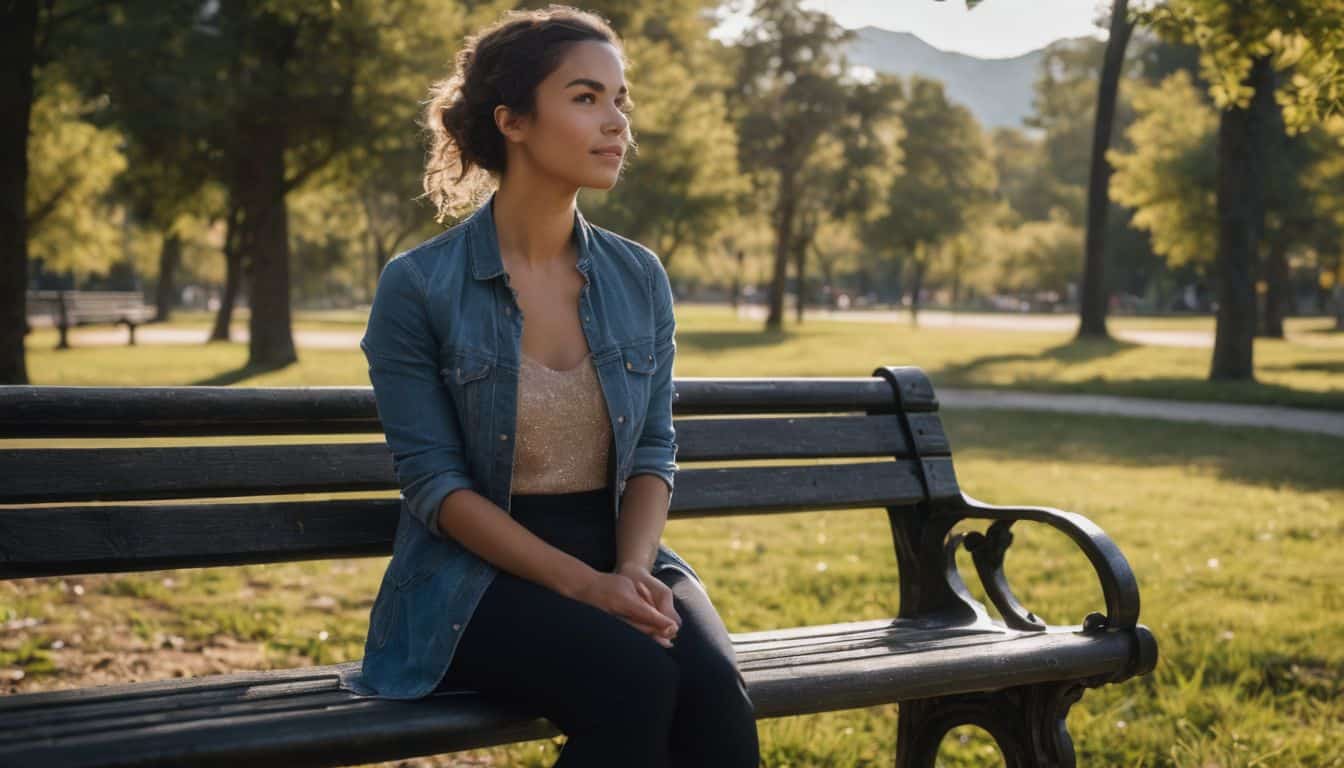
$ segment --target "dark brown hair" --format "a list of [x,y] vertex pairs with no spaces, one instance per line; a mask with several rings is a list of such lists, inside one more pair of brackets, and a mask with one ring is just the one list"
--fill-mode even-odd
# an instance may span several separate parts
[[607,22],[595,14],[571,7],[553,4],[543,9],[507,11],[499,20],[469,36],[455,58],[456,72],[432,84],[421,124],[427,133],[428,147],[423,189],[436,208],[436,221],[443,222],[482,204],[506,169],[505,141],[494,121],[494,110],[501,104],[520,116],[535,114],[535,88],[558,67],[563,56],[573,44],[586,41],[606,42],[616,47],[625,62],[622,43]]

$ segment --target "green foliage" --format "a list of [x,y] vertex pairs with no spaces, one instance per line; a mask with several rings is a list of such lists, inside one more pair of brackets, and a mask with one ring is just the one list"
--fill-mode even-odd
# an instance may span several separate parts
[[99,99],[85,99],[56,66],[47,68],[37,80],[28,145],[29,177],[26,193],[30,258],[41,259],[46,269],[53,271],[74,271],[80,274],[105,271],[123,256],[121,218],[123,214],[109,194],[117,176],[128,168],[119,130],[98,126],[92,119],[106,105]]
[[1253,58],[1271,55],[1275,69],[1290,73],[1276,93],[1287,130],[1293,135],[1334,115],[1344,114],[1344,0],[1283,0],[1273,3],[1250,0],[1164,0],[1136,12],[1138,20],[1153,27],[1168,38],[1199,46],[1201,75],[1209,84],[1209,94],[1221,110],[1233,106],[1248,107],[1254,91],[1247,81]]
[[898,114],[906,132],[900,146],[905,165],[891,180],[881,198],[861,226],[861,238],[874,253],[911,262],[917,286],[946,243],[966,231],[977,216],[984,215],[993,203],[997,180],[990,142],[968,110],[947,101],[941,83],[916,76],[910,80],[909,93]]
[[1154,249],[1174,267],[1188,263],[1211,264],[1216,251],[1217,221],[1214,177],[1216,165],[1215,151],[1218,117],[1214,110],[1201,102],[1189,76],[1183,70],[1173,74],[1156,87],[1134,82],[1129,85],[1138,117],[1126,133],[1132,151],[1110,150],[1106,157],[1115,169],[1111,182],[1112,199],[1135,210],[1133,224],[1151,233]]
[[[739,139],[739,158],[745,170],[754,174],[760,189],[771,189],[781,177],[791,184],[808,163],[816,144],[825,132],[832,117],[841,113],[845,101],[839,45],[853,38],[853,33],[841,27],[826,13],[802,9],[796,0],[761,0],[752,11],[753,25],[738,45],[739,65],[735,85]],[[764,210],[773,210],[783,200],[774,198]],[[793,189],[782,194],[793,195]]]
[[633,35],[625,38],[626,52],[631,61],[627,74],[635,107],[631,117],[631,131],[637,146],[619,184],[610,192],[584,191],[583,208],[592,221],[650,246],[668,263],[682,249],[703,249],[726,222],[750,187],[738,170],[736,129],[729,117],[725,94],[731,76],[728,57],[708,37],[708,21],[700,15],[696,24],[676,25],[686,30],[674,38],[669,30],[655,38]]
[[1068,220],[1061,210],[1057,209],[1048,221],[1027,221],[1008,233],[992,256],[996,268],[994,287],[1000,292],[1023,295],[1036,291],[1053,291],[1062,297],[1067,293],[1069,283],[1075,280],[1079,270],[1079,256],[1083,248],[1083,230]]

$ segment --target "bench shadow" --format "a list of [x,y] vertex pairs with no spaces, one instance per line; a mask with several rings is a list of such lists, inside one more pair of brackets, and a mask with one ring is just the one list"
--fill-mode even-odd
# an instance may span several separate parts
[[1181,466],[1193,466],[1227,480],[1271,488],[1292,488],[1307,491],[1339,490],[1344,487],[1344,478],[1326,457],[1337,456],[1344,447],[1344,439],[1313,433],[1104,415],[977,409],[960,409],[941,412],[951,443],[954,463],[969,458],[1041,462],[1044,480],[1047,463],[1073,464],[1087,462],[1139,468]]

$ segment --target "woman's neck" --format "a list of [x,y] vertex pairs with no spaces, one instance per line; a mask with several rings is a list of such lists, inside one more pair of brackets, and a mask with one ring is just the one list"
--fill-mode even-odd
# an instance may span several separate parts
[[492,213],[501,255],[506,264],[518,265],[529,270],[545,269],[572,260],[570,245],[575,219],[577,188],[562,190],[549,188],[544,184],[512,183],[505,178],[495,195]]

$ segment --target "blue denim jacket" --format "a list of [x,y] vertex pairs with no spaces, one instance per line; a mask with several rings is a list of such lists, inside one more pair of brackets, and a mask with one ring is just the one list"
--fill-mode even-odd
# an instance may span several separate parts
[[[392,556],[373,605],[361,673],[341,681],[346,690],[381,698],[414,699],[433,692],[452,660],[457,643],[498,569],[437,528],[437,516],[442,500],[455,489],[470,488],[510,511],[523,316],[501,260],[490,197],[467,220],[391,259],[381,274],[362,343],[379,413],[403,498]],[[613,440],[608,469],[616,520],[627,478],[649,472],[674,487],[676,443],[672,417],[675,318],[670,283],[661,262],[648,248],[589,223],[576,212],[577,267],[586,279],[579,298],[579,315],[612,423]],[[703,586],[696,572],[672,550],[660,544],[652,569],[678,568]]]

